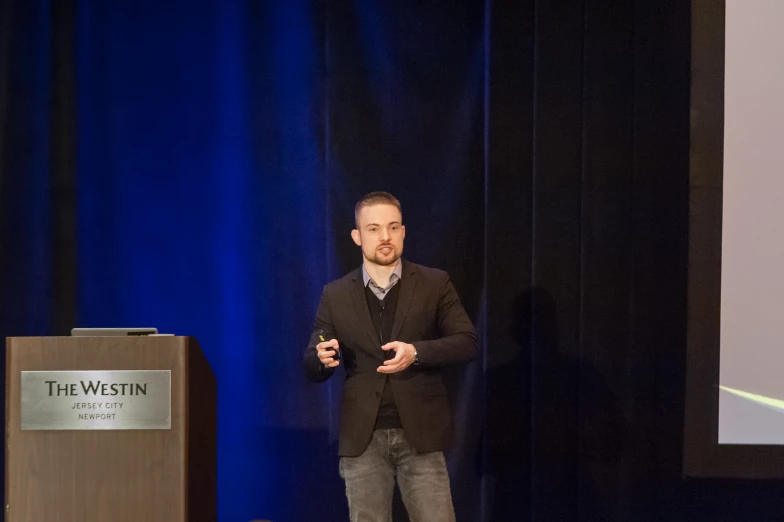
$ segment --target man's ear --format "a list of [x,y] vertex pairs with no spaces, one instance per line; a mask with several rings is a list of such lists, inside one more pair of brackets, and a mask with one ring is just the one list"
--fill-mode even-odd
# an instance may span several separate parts
[[351,236],[353,240],[357,246],[361,246],[361,238],[359,230],[355,229],[354,228],[351,232]]

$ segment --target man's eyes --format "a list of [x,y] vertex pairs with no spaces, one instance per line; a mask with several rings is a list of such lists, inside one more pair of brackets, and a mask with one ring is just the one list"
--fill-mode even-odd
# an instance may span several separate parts
[[[400,225],[390,226],[390,230],[395,231],[401,230],[400,229]],[[371,227],[367,229],[370,232],[376,232],[380,229],[377,227]]]

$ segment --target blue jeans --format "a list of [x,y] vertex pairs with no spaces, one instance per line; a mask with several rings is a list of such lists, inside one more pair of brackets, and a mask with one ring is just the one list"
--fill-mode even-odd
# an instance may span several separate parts
[[351,522],[392,522],[392,500],[396,476],[403,501],[411,522],[454,522],[455,518],[445,460],[442,452],[419,453],[405,440],[402,429],[386,429],[375,431],[367,449],[359,457],[340,457],[340,475],[345,480]]

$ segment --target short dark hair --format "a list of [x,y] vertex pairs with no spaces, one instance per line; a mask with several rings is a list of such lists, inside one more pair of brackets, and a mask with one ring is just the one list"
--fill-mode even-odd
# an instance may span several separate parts
[[383,204],[393,205],[402,213],[401,205],[398,199],[388,192],[380,191],[375,191],[367,194],[358,201],[355,206],[355,226],[359,229],[359,224],[358,217],[362,207]]

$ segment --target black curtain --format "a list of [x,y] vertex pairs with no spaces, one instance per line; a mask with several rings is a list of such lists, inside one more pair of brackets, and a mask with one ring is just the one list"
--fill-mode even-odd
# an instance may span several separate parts
[[[381,1],[370,13],[351,3],[329,3],[327,52],[330,168],[340,169],[331,185],[337,208],[348,208],[354,195],[380,186],[400,196],[408,225],[407,252],[450,270],[482,333],[485,359],[454,379],[453,394],[459,406],[460,443],[450,454],[458,513],[471,520],[674,520],[684,517],[680,480],[688,192],[689,6],[681,2],[502,2],[469,2],[422,8]],[[366,58],[380,39],[385,43],[382,59]],[[346,230],[350,216],[339,215],[335,230]],[[343,256],[345,267],[357,256],[348,246]],[[429,204],[411,205],[404,202],[425,198]]]
[[[231,484],[235,475],[262,476],[274,453],[277,467],[287,470],[276,485],[281,491],[261,504],[280,520],[340,520],[346,517],[336,458],[323,456],[334,451],[336,400],[325,401],[300,378],[298,361],[315,301],[310,310],[284,296],[304,281],[316,297],[319,285],[348,271],[360,262],[349,240],[353,203],[368,190],[391,190],[403,203],[407,258],[449,271],[482,339],[479,362],[449,371],[457,430],[453,448],[447,453],[458,520],[711,521],[779,520],[783,507],[780,483],[686,481],[682,477],[689,208],[690,3],[672,0],[301,1],[285,13],[268,2],[231,8],[242,33],[232,44],[246,53],[223,70],[242,70],[242,137],[235,146],[247,155],[248,178],[236,178],[237,207],[252,219],[237,218],[234,222],[248,229],[234,247],[265,268],[250,274],[248,292],[262,288],[264,301],[275,300],[260,326],[273,341],[246,353],[227,346],[208,354],[230,397],[232,364],[258,368],[264,378],[285,387],[286,398],[245,425],[223,419],[222,440],[232,444],[263,444],[234,435],[264,424],[270,447],[257,454],[222,452],[221,483]],[[78,66],[85,18],[92,28],[102,23],[129,23],[157,15],[152,3],[133,11],[133,20],[118,17],[111,8],[87,2],[3,2],[0,34],[0,336],[66,334],[69,327],[91,317],[81,295],[87,295],[93,274],[78,271],[94,255],[96,232],[129,231],[107,201],[101,229],[79,219],[90,174],[78,128],[92,128],[91,139],[110,123],[96,123],[102,107],[93,105],[87,118],[78,78],[103,75],[101,67],[86,72]],[[248,496],[221,491],[221,520],[244,520],[251,507],[259,509]],[[221,10],[213,4],[203,17],[184,5],[166,12],[187,13],[183,27],[197,18],[205,25]],[[116,83],[104,82],[105,110],[117,110]],[[312,266],[300,261],[311,240],[324,254]],[[106,186],[118,183],[120,173],[107,169],[99,174]],[[203,228],[179,223],[175,234],[202,234]],[[155,79],[175,99],[182,84]],[[183,34],[174,18],[171,34],[156,34],[162,43]],[[91,33],[91,53],[100,53],[102,30]],[[204,326],[195,320],[176,324],[195,333]],[[302,143],[318,157],[298,162]],[[228,57],[205,57],[205,68]],[[108,166],[114,149],[99,152]],[[191,103],[209,104],[191,91]],[[296,209],[313,208],[306,221]],[[113,302],[132,299],[133,289]],[[192,188],[210,177],[190,179]]]

